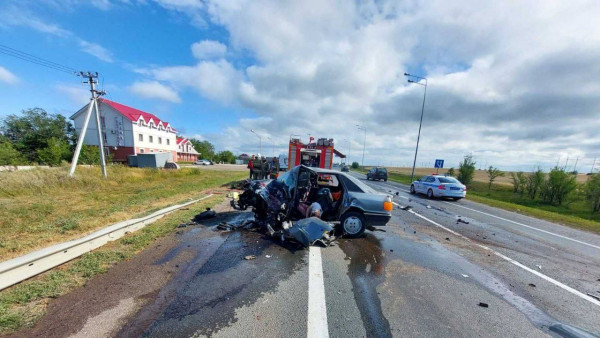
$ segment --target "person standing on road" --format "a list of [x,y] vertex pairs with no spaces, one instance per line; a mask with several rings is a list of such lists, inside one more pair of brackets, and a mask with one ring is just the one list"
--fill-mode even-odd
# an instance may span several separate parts
[[262,179],[267,179],[268,164],[267,163],[266,158],[263,157],[262,160],[261,172],[262,174]]
[[254,156],[252,156],[252,157],[248,162],[247,168],[249,169],[249,179],[252,179],[254,166]]

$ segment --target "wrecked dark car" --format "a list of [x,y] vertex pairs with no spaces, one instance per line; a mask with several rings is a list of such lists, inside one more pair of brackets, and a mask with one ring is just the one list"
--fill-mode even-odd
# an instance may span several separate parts
[[310,168],[302,165],[296,167],[285,173],[275,180],[262,180],[248,181],[244,188],[244,192],[236,199],[231,201],[231,205],[238,210],[244,210],[251,207],[255,215],[255,221],[273,235],[286,232],[299,221],[313,216],[311,208],[317,205],[319,209],[318,215],[321,220],[332,224],[337,235],[341,235],[352,238],[361,236],[366,229],[371,226],[385,226],[390,219],[393,208],[390,196],[377,192],[353,177],[341,172],[316,168]]

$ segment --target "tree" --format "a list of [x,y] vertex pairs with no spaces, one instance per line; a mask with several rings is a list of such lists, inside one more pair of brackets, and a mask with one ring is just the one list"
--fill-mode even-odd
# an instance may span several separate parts
[[511,171],[510,175],[512,180],[513,188],[513,193],[519,193],[522,195],[524,194],[527,184],[527,178],[523,172],[521,171],[520,171],[516,173]]
[[215,155],[215,160],[220,162],[232,164],[235,164],[235,155],[230,151],[226,150],[220,152]]
[[40,163],[41,163],[53,166],[60,166],[63,160],[69,160],[71,153],[68,145],[65,141],[52,137],[47,143],[47,147],[37,150],[37,157]]
[[449,176],[450,176],[454,177],[455,175],[455,171],[454,167],[453,167],[449,168],[449,169],[446,174]]
[[26,162],[22,155],[18,152],[10,141],[6,138],[0,135],[0,165],[16,165],[23,164]]
[[600,174],[595,174],[590,177],[586,183],[584,188],[585,192],[586,198],[589,202],[592,208],[592,213],[600,212]]
[[539,190],[540,190],[544,183],[545,178],[542,170],[539,167],[536,171],[529,174],[526,179],[526,187],[527,193],[530,199],[533,200],[535,199]]
[[214,147],[210,142],[206,140],[202,141],[192,138],[193,139],[189,139],[196,151],[200,153],[200,157],[206,159],[212,159],[214,156]]
[[351,168],[352,167],[354,169],[358,169],[359,167],[359,163],[357,162],[352,162]]
[[472,160],[472,155],[466,155],[463,161],[459,163],[459,166],[457,179],[464,184],[468,186],[471,182],[474,176],[475,170],[475,166],[476,162]]
[[75,130],[72,125],[64,116],[57,114],[48,114],[44,109],[38,108],[23,110],[21,116],[13,115],[8,115],[0,126],[0,133],[10,140],[16,150],[20,152],[29,162],[43,162],[38,158],[39,150],[48,148],[50,140],[52,139],[66,145],[68,149],[75,143],[76,139]]
[[497,168],[491,166],[487,169],[487,173],[489,178],[488,190],[491,190],[491,186],[493,182],[497,177],[501,177],[505,175],[504,172],[503,172]]
[[562,168],[555,167],[555,168],[551,170],[541,192],[542,201],[552,204],[560,206],[563,202],[567,200],[571,193],[575,191],[577,188],[576,176],[569,174]]

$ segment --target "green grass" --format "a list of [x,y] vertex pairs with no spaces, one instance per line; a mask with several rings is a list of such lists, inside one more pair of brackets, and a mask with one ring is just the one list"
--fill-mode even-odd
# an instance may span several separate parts
[[114,264],[129,258],[142,250],[157,239],[175,230],[178,225],[188,221],[207,207],[211,207],[221,202],[226,198],[222,194],[189,206],[189,210],[180,210],[166,216],[140,230],[108,244],[92,252],[86,254],[59,267],[10,288],[0,291],[0,334],[15,332],[21,328],[33,325],[44,313],[49,300],[67,293],[71,290],[82,285],[94,276],[105,272]]
[[0,173],[0,260],[6,260],[52,244],[76,238],[110,224],[144,215],[151,211],[156,210],[197,197],[204,190],[218,187],[228,182],[245,178],[245,172],[210,170],[200,170],[189,168],[174,170],[142,169],[115,165],[108,167],[108,179],[102,179],[99,168],[77,168],[76,176],[72,178],[67,176],[67,168],[54,168]]
[[[511,186],[496,184],[492,184],[492,189],[488,191],[488,184],[484,182],[474,181],[468,186],[467,199],[499,208],[524,214],[588,231],[600,233],[600,213],[592,214],[590,206],[586,202],[581,196],[574,196],[570,202],[564,205],[560,206],[549,205],[538,200],[531,200],[526,196],[522,196],[514,193]],[[405,184],[411,184],[410,175],[398,173],[389,172],[388,180]],[[352,169],[357,172],[365,174],[369,168]],[[419,178],[415,175],[415,179]]]

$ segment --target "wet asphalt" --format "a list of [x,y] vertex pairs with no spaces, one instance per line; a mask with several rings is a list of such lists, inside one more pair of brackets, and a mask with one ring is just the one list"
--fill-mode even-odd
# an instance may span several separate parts
[[[389,225],[358,239],[341,239],[333,246],[321,249],[328,335],[332,337],[470,337],[475,336],[494,337],[583,336],[587,334],[600,335],[600,307],[476,245],[481,244],[584,294],[600,296],[600,236],[467,201],[449,202],[410,195],[407,186],[394,183],[364,181],[377,190],[393,194],[396,203],[466,237],[459,237],[406,210],[395,208]],[[243,231],[216,231],[217,221],[209,222],[181,233],[175,246],[155,264],[164,264],[184,251],[193,254],[164,288],[123,325],[117,336],[172,337],[257,337],[306,337],[308,309],[308,251],[288,242],[282,243],[257,232]],[[251,213],[230,211],[225,217],[230,222],[242,222],[252,217]]]

